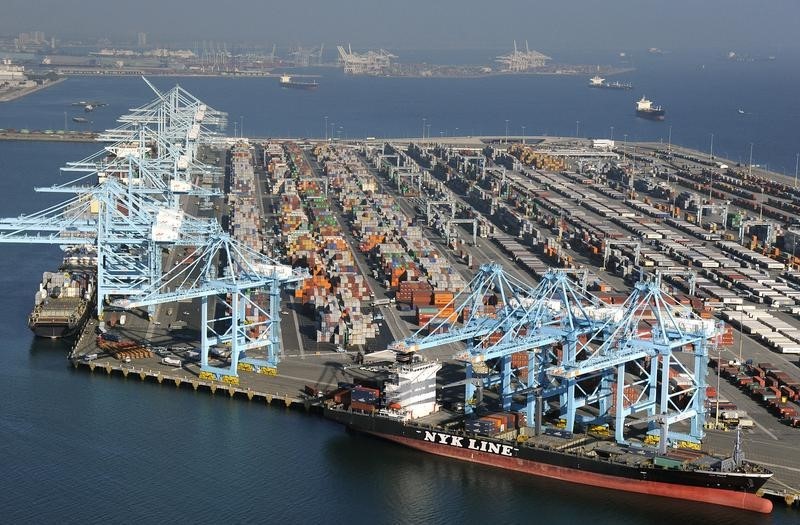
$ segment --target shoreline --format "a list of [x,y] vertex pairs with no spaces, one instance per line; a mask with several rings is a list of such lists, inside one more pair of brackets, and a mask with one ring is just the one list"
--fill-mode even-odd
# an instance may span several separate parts
[[45,84],[39,85],[33,88],[23,88],[5,95],[0,96],[0,103],[5,102],[10,102],[24,97],[31,94],[53,86],[67,80],[68,77],[62,77],[52,81],[48,82]]
[[[127,77],[138,76],[161,77],[186,77],[247,79],[256,78],[279,78],[282,73],[269,72],[235,73],[211,73],[168,71],[123,70],[119,71],[111,70],[75,70],[61,69],[58,73],[66,78],[73,77]],[[344,75],[348,77],[356,77],[426,79],[468,79],[515,76],[519,77],[542,76],[567,76],[572,77],[590,75],[590,72],[566,69],[560,70],[529,71],[523,72],[495,71],[484,73],[446,74],[404,74],[392,73],[380,75],[370,75],[366,74],[354,75]],[[614,68],[602,73],[608,76],[613,76],[632,72],[637,68],[630,67],[628,68]],[[324,78],[319,74],[304,74],[298,73],[291,76],[307,78]]]
[[[35,130],[26,133],[5,130],[0,132],[0,141],[63,142],[80,143],[95,142],[100,133],[89,131],[62,133],[47,133]],[[501,144],[506,138],[502,136],[469,136],[447,137],[433,141],[476,147],[483,147]],[[524,139],[530,141],[529,146],[544,145],[548,143],[580,142],[587,143],[592,142],[592,138],[583,138],[527,135]],[[752,175],[765,178],[791,186],[795,183],[794,176],[753,166]],[[425,139],[411,137],[401,138],[396,137],[388,138],[361,137],[332,142],[350,143],[365,142],[410,142],[425,143]],[[271,140],[289,140],[315,142],[324,142],[323,138],[293,137],[270,137],[252,136],[245,139],[255,142],[263,142]],[[671,147],[674,153],[688,154],[699,159],[705,159],[706,153],[673,142]],[[653,150],[666,150],[666,145],[657,142],[649,141],[634,142],[628,141],[629,147],[637,146],[641,148]],[[721,162],[733,169],[746,170],[748,166],[720,156],[714,156],[713,162]],[[518,136],[508,136],[509,143],[521,142],[524,137]],[[226,137],[232,140],[235,137]]]

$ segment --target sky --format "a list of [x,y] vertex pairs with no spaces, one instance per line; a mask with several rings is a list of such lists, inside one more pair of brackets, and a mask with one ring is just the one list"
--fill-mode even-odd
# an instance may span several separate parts
[[59,37],[113,37],[134,40],[137,32],[147,32],[149,42],[166,44],[207,40],[284,46],[324,44],[329,49],[340,43],[351,43],[354,48],[383,47],[389,49],[488,49],[509,48],[512,40],[529,41],[531,48],[545,52],[645,48],[656,47],[671,51],[730,50],[769,54],[800,50],[800,39],[795,37],[800,15],[800,1],[792,0],[353,0],[2,0],[0,34],[12,35],[25,31],[41,30]]

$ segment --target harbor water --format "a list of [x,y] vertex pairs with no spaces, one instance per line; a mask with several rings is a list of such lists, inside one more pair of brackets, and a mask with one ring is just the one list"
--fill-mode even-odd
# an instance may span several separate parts
[[[705,523],[710,524],[795,523],[798,515],[778,502],[771,516],[745,514],[729,509],[569,485],[427,455],[346,431],[316,416],[189,390],[73,370],[67,363],[64,343],[35,339],[25,325],[41,275],[59,263],[59,249],[45,245],[4,245],[0,259],[0,337],[3,343],[0,371],[0,514],[6,523],[97,523],[141,521],[291,523],[572,523]],[[245,135],[321,137],[325,115],[337,136],[420,136],[424,116],[432,135],[505,133],[505,118],[511,134],[532,134],[571,135],[579,119],[579,135],[607,136],[613,124],[615,139],[663,139],[672,124],[674,142],[704,149],[710,133],[715,133],[715,152],[736,159],[749,153],[749,142],[755,142],[754,161],[793,172],[800,112],[791,92],[799,74],[786,63],[707,63],[705,68],[666,61],[659,68],[651,61],[625,77],[638,86],[634,93],[588,90],[582,77],[499,77],[476,79],[418,79],[346,78],[326,68],[315,93],[280,89],[276,79],[178,78],[179,82],[210,105],[229,112],[231,123],[244,124]],[[124,110],[152,99],[152,94],[139,78],[78,78],[0,107],[0,128],[60,129],[64,119],[80,113],[69,104],[79,100],[98,100],[109,104],[90,113],[91,129],[107,128]],[[32,188],[67,181],[56,168],[98,150],[96,144],[0,142],[0,211],[4,217],[34,211],[65,199],[63,194],[34,193]],[[633,100],[643,93],[668,109],[667,123],[642,122],[633,116]],[[742,68],[761,71],[759,82],[736,72]],[[155,78],[158,87],[168,88],[177,79]],[[714,82],[699,82],[711,69]]]

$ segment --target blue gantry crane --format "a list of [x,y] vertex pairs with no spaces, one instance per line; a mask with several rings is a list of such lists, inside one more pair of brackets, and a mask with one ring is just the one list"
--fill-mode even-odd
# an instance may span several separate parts
[[[148,288],[135,297],[115,301],[118,306],[129,308],[196,299],[201,299],[201,370],[216,377],[236,377],[240,368],[273,375],[279,360],[281,339],[280,330],[280,293],[283,286],[310,277],[307,270],[281,264],[266,256],[236,243],[227,233],[220,232],[208,238],[208,242],[189,253]],[[230,365],[227,369],[209,365],[209,357],[214,347],[230,347]],[[249,290],[266,289],[270,296],[268,312],[251,299]],[[266,356],[262,358],[247,355],[260,348],[266,348]],[[209,308],[225,311],[220,317],[211,312]],[[247,306],[252,311],[249,317],[245,314]],[[220,304],[210,301],[210,297],[218,300]]]
[[[671,442],[682,441],[699,442],[704,436],[706,384],[708,349],[720,331],[713,319],[703,319],[663,291],[659,275],[637,284],[623,307],[623,317],[614,325],[613,330],[598,341],[590,339],[578,347],[574,356],[562,362],[548,373],[551,377],[580,384],[591,378],[599,378],[591,392],[586,391],[582,403],[570,403],[574,398],[567,400],[570,410],[567,428],[575,421],[574,409],[592,402],[596,402],[600,420],[611,419],[610,407],[614,407],[615,438],[623,443],[626,418],[634,413],[646,412],[650,434],[656,436],[663,450]],[[689,422],[688,432],[670,432],[670,426],[684,420]],[[683,363],[675,354],[679,351],[690,356],[692,363]],[[671,382],[673,372],[683,378],[681,382]],[[626,372],[633,368],[633,381]],[[616,385],[613,393],[610,387],[612,380]],[[633,399],[627,398],[626,392],[633,393]]]
[[197,220],[181,211],[179,201],[182,194],[209,197],[221,193],[201,189],[192,180],[207,168],[195,160],[198,143],[205,141],[206,126],[224,126],[224,113],[212,109],[177,86],[165,94],[151,86],[158,96],[156,100],[120,118],[124,125],[101,136],[101,141],[118,140],[97,153],[77,162],[68,163],[61,171],[70,174],[81,173],[68,182],[36,190],[76,195],[70,199],[34,214],[0,220],[0,242],[49,243],[65,247],[93,245],[97,254],[97,312],[102,318],[103,306],[108,297],[137,294],[161,275],[162,249],[177,245],[201,244],[220,227],[213,222]]
[[[209,107],[179,86],[162,93],[145,79],[158,98],[120,118],[121,126],[100,135],[100,140],[111,144],[81,161],[68,163],[61,171],[74,176],[69,182],[36,190],[72,194],[68,200],[36,213],[0,220],[0,243],[51,243],[62,247],[91,246],[97,251],[97,311],[100,318],[107,303],[130,308],[196,298],[201,299],[201,366],[206,375],[234,377],[242,367],[268,373],[274,372],[280,351],[279,307],[281,286],[307,277],[306,273],[281,264],[244,247],[223,232],[216,219],[200,219],[186,213],[184,196],[208,198],[222,194],[199,186],[195,180],[206,174],[220,173],[218,169],[201,163],[197,158],[198,145],[215,141],[215,129],[224,129],[226,114]],[[209,349],[229,345],[232,353],[230,370],[209,366]],[[173,267],[162,270],[165,252],[185,246],[187,256]],[[251,290],[267,289],[270,300],[267,312],[250,299]],[[265,358],[247,356],[247,352],[266,347]],[[246,305],[256,312],[255,321],[245,315]],[[221,316],[209,312],[209,308],[228,312]]]
[[[535,288],[509,278],[498,264],[482,265],[475,279],[452,303],[462,323],[448,333],[437,333],[432,329],[442,320],[436,318],[409,338],[395,343],[391,348],[399,352],[422,351],[455,343],[464,343],[464,348],[454,356],[465,364],[465,412],[473,413],[481,389],[496,389],[503,411],[523,409],[529,421],[540,421],[543,411],[558,410],[562,428],[571,432],[579,425],[614,425],[615,439],[624,443],[627,418],[636,414],[646,422],[652,439],[665,447],[668,442],[684,441],[697,442],[703,438],[706,365],[709,345],[719,331],[712,320],[702,319],[663,291],[658,275],[637,285],[623,305],[609,305],[586,293],[561,270],[549,270]],[[686,419],[689,427],[687,432],[672,432],[669,427]],[[487,298],[496,298],[497,304],[491,313],[485,312]],[[675,355],[679,352],[691,356],[691,363],[685,363]],[[681,382],[673,381],[673,374],[680,376]],[[524,359],[511,359],[516,354]]]

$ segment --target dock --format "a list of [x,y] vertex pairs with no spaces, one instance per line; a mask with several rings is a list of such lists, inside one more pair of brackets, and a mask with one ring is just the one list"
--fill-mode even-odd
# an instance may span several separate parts
[[0,140],[9,141],[34,141],[57,142],[95,142],[99,134],[91,131],[87,132],[73,131],[22,131],[2,130],[0,133]]

